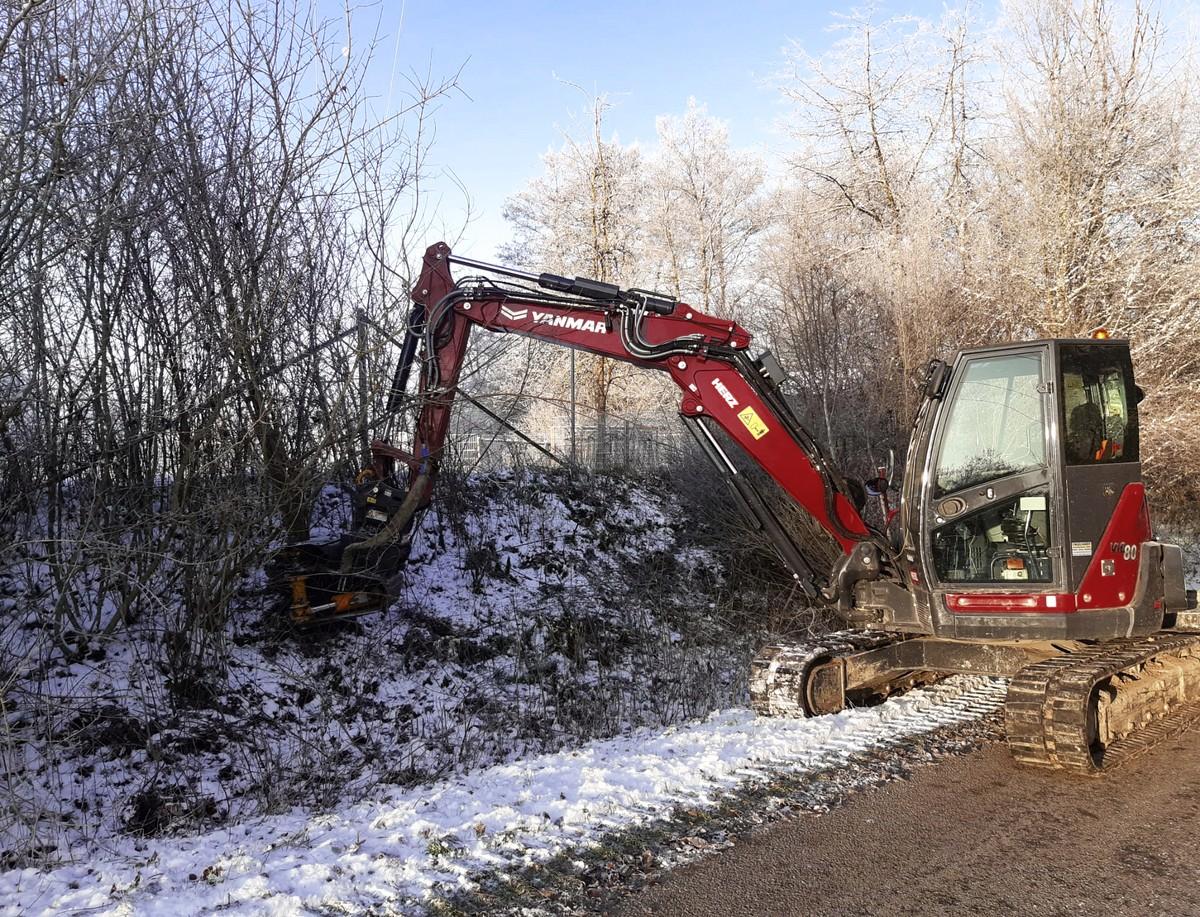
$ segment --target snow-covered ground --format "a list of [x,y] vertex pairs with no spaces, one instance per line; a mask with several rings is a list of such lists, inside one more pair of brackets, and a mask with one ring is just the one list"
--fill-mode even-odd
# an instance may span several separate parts
[[683,725],[592,742],[575,749],[496,766],[419,789],[382,788],[367,799],[323,816],[296,812],[255,820],[189,838],[144,840],[114,839],[102,854],[47,872],[32,868],[0,874],[0,914],[55,914],[78,909],[94,914],[187,914],[214,912],[246,914],[343,913],[411,913],[422,901],[468,888],[480,872],[528,865],[586,845],[609,831],[663,817],[677,806],[704,807],[745,780],[785,770],[792,775],[823,770],[856,753],[910,740],[916,735],[978,717],[1001,706],[1005,687],[1000,681],[959,677],[876,707],[808,720],[757,718],[745,708],[726,710]]
[[[265,623],[275,599],[250,583],[224,635],[224,668],[214,676],[213,695],[198,702],[177,696],[163,651],[168,624],[150,619],[91,642],[84,658],[64,659],[17,596],[0,598],[14,612],[0,617],[0,767],[8,792],[0,801],[0,868],[80,860],[129,836],[193,833],[303,806],[311,812],[330,811],[390,786],[421,786],[457,774],[646,727],[660,728],[743,702],[752,634],[715,605],[725,585],[720,567],[693,538],[693,525],[664,491],[618,478],[513,474],[484,475],[459,488],[445,487],[412,555],[401,607],[335,632],[292,637]],[[339,511],[333,498],[324,515]]]

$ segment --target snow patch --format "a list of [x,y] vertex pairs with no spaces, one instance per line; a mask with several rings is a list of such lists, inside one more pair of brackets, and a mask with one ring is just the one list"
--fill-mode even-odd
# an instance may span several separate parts
[[0,914],[49,914],[80,908],[96,914],[136,913],[151,915],[219,911],[243,914],[289,914],[305,908],[333,912],[404,912],[423,901],[471,888],[475,874],[527,865],[591,842],[609,831],[663,817],[678,805],[706,806],[744,780],[786,770],[791,774],[821,771],[865,750],[882,747],[999,709],[1005,689],[1001,681],[960,676],[871,708],[806,720],[757,718],[746,709],[729,709],[684,725],[589,743],[579,748],[496,766],[425,788],[389,790],[330,814],[311,816],[296,811],[185,839],[115,840],[103,856],[48,872],[28,869],[0,873]]

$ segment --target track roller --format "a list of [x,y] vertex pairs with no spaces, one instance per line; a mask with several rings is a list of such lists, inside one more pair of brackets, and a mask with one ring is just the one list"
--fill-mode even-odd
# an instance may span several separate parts
[[849,692],[843,690],[842,674],[837,662],[840,657],[886,646],[902,638],[896,635],[873,631],[847,630],[831,633],[808,642],[769,645],[763,648],[752,661],[749,682],[751,708],[759,715],[797,717],[813,716],[837,712],[845,707]]

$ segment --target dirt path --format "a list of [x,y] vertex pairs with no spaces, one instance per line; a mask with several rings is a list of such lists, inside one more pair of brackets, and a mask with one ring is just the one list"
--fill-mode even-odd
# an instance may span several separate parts
[[993,914],[1097,915],[1200,914],[1200,732],[1192,730],[1102,780],[1084,780],[1015,769],[1003,745],[991,744],[978,753],[919,771],[911,782],[893,781],[825,815],[790,819],[711,858],[668,874],[656,884],[624,902],[615,913],[630,915]]

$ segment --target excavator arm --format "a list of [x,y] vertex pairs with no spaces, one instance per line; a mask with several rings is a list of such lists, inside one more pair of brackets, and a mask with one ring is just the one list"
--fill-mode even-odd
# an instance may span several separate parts
[[[805,593],[844,605],[856,580],[878,577],[891,555],[885,539],[866,524],[860,512],[861,500],[803,428],[778,389],[778,366],[768,354],[758,360],[749,357],[750,334],[735,322],[714,317],[650,291],[626,290],[598,281],[524,272],[454,256],[443,242],[427,249],[420,276],[412,292],[413,309],[393,383],[390,408],[399,408],[414,368],[418,369],[418,413],[411,452],[381,440],[372,443],[372,466],[367,475],[364,526],[338,543],[292,553],[291,589],[293,618],[300,620],[370,611],[389,601],[419,515],[430,503],[472,330],[518,334],[667,373],[682,393],[679,411],[704,451],[714,462],[754,524],[765,532]],[[710,425],[719,427],[764,470],[832,540],[840,554],[832,569],[797,542],[726,454]],[[488,272],[454,280],[451,264]],[[311,573],[321,560],[332,569]]]

